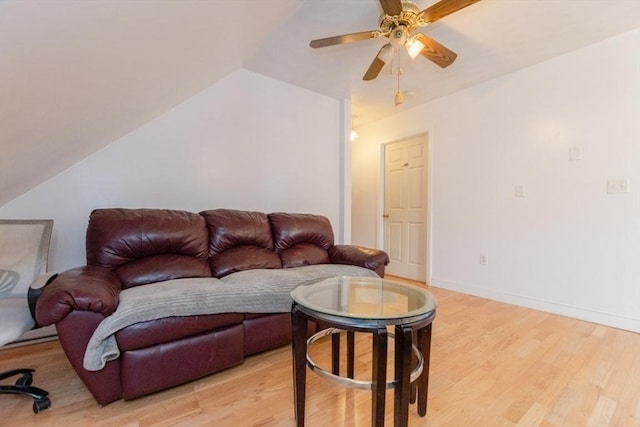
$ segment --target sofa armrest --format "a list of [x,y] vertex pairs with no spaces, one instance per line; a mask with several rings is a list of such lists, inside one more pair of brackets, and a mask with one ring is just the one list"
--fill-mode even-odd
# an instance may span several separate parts
[[36,304],[36,319],[38,324],[44,326],[59,322],[74,310],[91,311],[107,316],[114,312],[118,305],[121,286],[118,276],[109,269],[93,266],[86,266],[72,269],[59,274],[49,285],[45,287]]
[[389,257],[385,251],[352,245],[337,245],[332,247],[328,251],[331,263],[338,264],[344,264],[360,266],[376,271],[384,271],[384,267],[389,263]]

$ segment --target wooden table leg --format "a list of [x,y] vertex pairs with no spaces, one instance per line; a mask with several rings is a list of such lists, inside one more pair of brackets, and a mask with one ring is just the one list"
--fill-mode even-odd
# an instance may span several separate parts
[[295,409],[295,417],[297,427],[304,427],[305,409],[306,375],[307,332],[307,319],[299,311],[294,303],[292,310],[292,338],[293,374]]
[[331,333],[332,355],[332,373],[335,375],[339,375],[340,371],[340,333]]
[[386,379],[388,335],[385,327],[382,327],[373,332],[373,349],[372,360],[373,364],[372,381],[372,427],[384,427],[385,405]]
[[427,408],[427,404],[429,375],[430,353],[432,330],[432,323],[423,328],[418,331],[418,346],[423,356],[424,360],[423,370],[422,373],[418,379],[418,414],[422,417],[426,416]]
[[[410,404],[412,404],[416,403],[417,399],[417,392],[418,382],[414,380],[411,384]],[[419,362],[417,357],[412,350],[412,367],[411,365],[412,372],[417,366]],[[414,331],[412,337],[413,341],[418,344],[418,335],[416,331]]]
[[406,427],[408,424],[408,413],[411,390],[410,376],[412,368],[412,339],[413,333],[412,328],[405,325],[396,325],[395,330],[395,378],[398,382],[394,391],[394,427]]
[[355,347],[355,333],[352,331],[347,331],[347,377],[353,379],[354,377],[354,369]]

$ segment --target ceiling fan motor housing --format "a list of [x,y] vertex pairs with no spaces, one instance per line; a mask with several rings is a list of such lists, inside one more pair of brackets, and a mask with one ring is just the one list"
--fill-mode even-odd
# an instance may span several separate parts
[[391,32],[389,36],[390,42],[394,47],[398,47],[403,45],[406,41],[408,36],[408,32],[405,26],[400,25]]
[[418,23],[418,16],[420,12],[420,8],[412,1],[402,1],[402,12],[398,15],[391,16],[384,13],[380,16],[379,23],[379,30],[382,35],[388,36],[392,41],[395,39],[399,39],[402,34],[396,31],[402,26],[405,37],[422,24]]
[[417,15],[420,11],[420,9],[418,5],[412,1],[406,1],[406,0],[401,2],[403,11],[412,12]]

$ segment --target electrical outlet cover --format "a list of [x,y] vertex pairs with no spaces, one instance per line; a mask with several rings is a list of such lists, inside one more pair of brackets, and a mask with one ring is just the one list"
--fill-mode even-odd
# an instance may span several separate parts
[[607,182],[607,194],[620,194],[629,193],[629,179],[608,179]]

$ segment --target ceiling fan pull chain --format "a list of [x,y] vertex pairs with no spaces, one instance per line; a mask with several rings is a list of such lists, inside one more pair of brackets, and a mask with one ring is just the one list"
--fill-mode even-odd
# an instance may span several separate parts
[[403,93],[400,89],[400,82],[401,70],[399,66],[398,68],[397,81],[397,91],[394,98],[394,104],[396,107],[403,103],[404,99]]
[[397,62],[397,49],[394,48],[396,47],[392,47],[392,53],[389,70],[390,75],[392,75],[394,74],[394,70],[396,66]]
[[396,107],[403,103],[404,102],[404,98],[403,93],[402,93],[400,84],[401,76],[403,73],[400,62],[400,55],[399,53],[400,49],[396,49],[397,53],[397,58],[396,56],[397,64],[397,91],[394,97],[394,104]]

